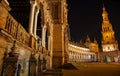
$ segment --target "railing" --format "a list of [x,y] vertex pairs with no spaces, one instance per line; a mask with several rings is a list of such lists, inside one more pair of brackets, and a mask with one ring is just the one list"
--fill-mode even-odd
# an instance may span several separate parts
[[6,21],[5,28],[2,29],[6,29],[4,30],[8,32],[6,33],[9,33],[12,37],[20,42],[25,44],[29,46],[30,40],[30,36],[26,31],[21,24],[16,21],[11,15],[9,15],[6,17]]
[[47,50],[44,48],[44,49],[39,49],[41,46],[43,48],[42,45],[40,45],[36,39],[34,38],[36,37],[31,36],[24,28],[21,24],[16,21],[9,13],[7,17],[6,16],[6,21],[4,22],[6,22],[4,26],[2,27],[0,27],[1,28],[4,30],[15,39],[20,42],[33,49],[38,50],[42,52],[42,54],[48,55],[49,54]]
[[[25,44],[25,46],[27,46],[37,51],[37,50],[41,50],[37,48],[43,47],[41,46],[43,45],[39,45],[38,40],[36,40],[36,38],[30,35],[24,28],[21,24],[14,19],[12,15],[10,15],[8,11],[5,9],[4,8],[4,7],[0,5],[0,29],[6,33],[8,33],[5,35],[8,35],[19,42],[23,44]],[[45,51],[44,53],[45,49],[44,51],[40,51],[43,52],[45,55]],[[39,37],[38,39],[40,39]]]
[[69,44],[76,45],[74,46],[82,47],[86,48],[87,47],[83,44],[82,46],[80,43],[69,41]]

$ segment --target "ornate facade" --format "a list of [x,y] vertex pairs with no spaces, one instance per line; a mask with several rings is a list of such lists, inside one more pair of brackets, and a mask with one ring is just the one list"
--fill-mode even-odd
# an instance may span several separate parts
[[98,59],[97,58],[96,52],[92,51],[90,48],[83,46],[77,45],[74,43],[70,42],[68,45],[68,50],[69,50],[68,54],[69,56],[68,62],[94,62]]
[[[68,49],[67,50],[68,44],[68,28],[69,26],[67,20],[67,5],[66,0],[16,0],[18,1],[10,0],[0,0],[0,47],[0,65],[4,65],[3,66],[4,67],[0,66],[0,75],[4,75],[3,76],[8,72],[10,72],[5,68],[10,68],[9,70],[11,69],[12,76],[19,74],[23,76],[34,75],[39,75],[36,73],[41,73],[37,71],[43,71],[41,70],[56,68],[60,67],[65,63],[67,62],[67,53],[66,53]],[[3,64],[5,64],[8,59],[9,62],[9,59],[16,57],[16,52],[18,56],[17,57],[13,65],[15,64],[15,66],[11,66],[12,61],[6,65]],[[11,48],[12,48],[15,40],[16,44],[15,42],[16,48],[15,54],[14,51],[13,53]],[[19,72],[15,72],[13,75],[13,70],[17,70]],[[12,53],[14,54],[11,55],[11,52]]]
[[[96,53],[98,53],[98,45],[95,39],[93,43],[92,43],[89,38],[87,39],[85,43],[86,47],[76,46],[76,45],[69,42],[69,35],[68,37],[69,31],[69,25],[67,21],[67,13],[68,13],[66,0],[0,0],[0,52],[0,75],[3,76],[7,76],[8,74],[14,76],[18,75],[17,76],[21,75],[22,76],[32,76],[32,75],[36,76],[47,69],[59,68],[60,67],[69,61],[70,62],[81,62],[96,61],[97,58]],[[117,50],[118,50],[117,42],[115,40],[114,36],[114,32],[110,23],[109,22],[107,13],[103,7],[103,15],[102,13],[103,19],[102,30],[103,38],[102,43],[103,51],[110,51],[115,52],[114,55],[110,53],[102,53],[101,52],[100,57],[104,57],[107,55],[111,56],[112,58],[118,55],[116,51]]]
[[118,44],[115,38],[114,33],[112,26],[112,25],[109,20],[108,18],[108,14],[106,10],[105,11],[105,7],[103,7],[103,11],[102,15],[103,19],[102,28],[102,48],[103,52],[115,51],[118,50]]
[[102,61],[106,61],[107,62],[108,61],[110,62],[113,61],[111,62],[115,61],[115,57],[118,57],[119,55],[119,51],[118,44],[116,40],[114,35],[114,31],[112,27],[112,24],[110,22],[108,18],[108,14],[104,6],[103,7],[103,11],[102,16],[103,20],[102,25],[102,51],[104,52],[100,53],[100,56]]
[[85,47],[89,48],[92,52],[96,52],[97,53],[99,51],[98,44],[95,38],[93,42],[91,41],[89,36],[87,36],[85,43],[84,42]]

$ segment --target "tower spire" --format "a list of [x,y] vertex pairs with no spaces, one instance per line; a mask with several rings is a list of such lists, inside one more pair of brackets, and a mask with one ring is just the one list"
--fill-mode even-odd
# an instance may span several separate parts
[[105,21],[109,21],[108,16],[108,14],[105,8],[104,2],[103,4],[103,9],[102,7],[103,11],[102,15],[103,19],[104,23]]
[[105,6],[104,5],[104,1],[102,1],[103,9]]
[[[114,29],[113,31],[112,25],[109,20],[107,10],[106,12],[105,6],[103,1],[103,6],[102,11],[103,9],[102,16],[103,20],[102,25],[102,45],[103,51],[113,51],[118,49],[117,44],[115,40],[114,33]],[[106,48],[107,48],[107,49],[106,50]],[[113,48],[114,48],[114,49],[113,50]]]
[[103,39],[102,39],[104,43],[108,43],[109,41],[109,43],[114,42],[114,32],[112,28],[112,24],[109,22],[107,10],[106,12],[105,7],[103,3],[103,10],[102,17],[103,17],[102,30]]
[[102,0],[102,5],[103,9],[105,9],[105,5],[104,0]]
[[87,34],[86,41],[87,42],[91,42],[90,38]]

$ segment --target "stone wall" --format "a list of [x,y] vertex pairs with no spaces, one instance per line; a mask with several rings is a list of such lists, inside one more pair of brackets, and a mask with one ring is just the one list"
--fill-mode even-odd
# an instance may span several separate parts
[[6,41],[0,37],[0,74],[1,76],[1,72],[3,63],[4,54],[6,49]]

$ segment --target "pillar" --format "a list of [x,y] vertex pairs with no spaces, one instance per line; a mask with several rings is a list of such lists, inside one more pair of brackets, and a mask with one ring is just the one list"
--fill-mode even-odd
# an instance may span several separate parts
[[45,42],[46,38],[46,25],[44,25],[42,29],[42,46],[45,47],[45,44],[46,40]]
[[35,9],[35,13],[34,26],[34,35],[36,38],[37,26],[37,21],[38,17],[39,9],[37,6]]
[[34,15],[36,3],[35,0],[31,0],[33,1],[30,0],[31,8],[30,9],[30,14],[29,27],[29,33],[32,34],[33,34],[33,24],[34,20],[33,22],[34,18]]

